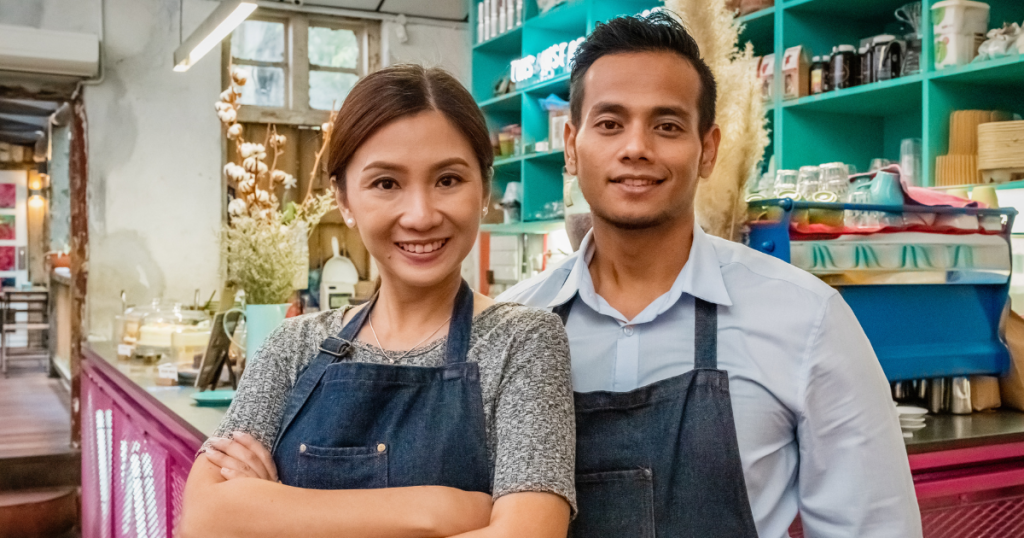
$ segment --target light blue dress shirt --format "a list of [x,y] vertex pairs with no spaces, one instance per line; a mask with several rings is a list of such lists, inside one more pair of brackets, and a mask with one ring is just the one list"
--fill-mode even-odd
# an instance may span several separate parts
[[670,290],[632,319],[626,319],[595,292],[588,267],[595,247],[590,233],[573,256],[548,272],[516,285],[497,299],[550,309],[580,294],[567,323],[572,359],[572,377],[575,391],[627,391],[692,370],[694,362],[694,296],[719,305],[718,366],[728,372],[743,471],[756,527],[761,537],[782,538],[799,511],[807,537],[877,537],[911,538],[922,536],[920,516],[899,423],[885,377],[870,344],[851,309],[836,291],[803,270],[744,246],[705,234],[696,228],[690,256]]

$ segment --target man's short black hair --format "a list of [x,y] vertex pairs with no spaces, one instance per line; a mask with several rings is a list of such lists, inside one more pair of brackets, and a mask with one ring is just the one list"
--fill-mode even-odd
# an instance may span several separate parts
[[701,57],[698,45],[684,27],[669,13],[660,10],[649,16],[643,17],[626,16],[613,19],[605,23],[598,23],[594,31],[580,44],[575,53],[570,82],[570,105],[571,119],[576,126],[580,125],[584,92],[584,78],[589,68],[600,58],[608,54],[667,51],[676,53],[690,61],[700,77],[701,92],[698,97],[699,119],[699,135],[704,136],[715,122],[717,88],[713,74]]

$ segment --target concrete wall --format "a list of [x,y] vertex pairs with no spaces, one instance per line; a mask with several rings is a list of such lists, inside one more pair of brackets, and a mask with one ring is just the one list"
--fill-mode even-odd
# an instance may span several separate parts
[[[84,95],[88,117],[90,186],[90,251],[88,315],[90,333],[103,337],[111,334],[113,316],[120,311],[119,291],[126,289],[130,303],[143,303],[157,296],[189,302],[197,288],[205,300],[221,283],[218,231],[222,221],[221,163],[222,157],[220,127],[212,106],[220,92],[221,68],[217,49],[185,73],[172,72],[172,56],[179,43],[179,30],[187,37],[218,3],[211,0],[184,0],[184,9],[179,14],[179,0],[106,0],[105,77],[101,84],[86,87]],[[448,69],[467,84],[469,80],[469,41],[465,30],[457,26],[407,25],[408,43],[397,42],[394,23],[383,23],[382,48],[387,63],[414,62]],[[0,22],[49,29],[99,33],[99,0],[0,0]]]

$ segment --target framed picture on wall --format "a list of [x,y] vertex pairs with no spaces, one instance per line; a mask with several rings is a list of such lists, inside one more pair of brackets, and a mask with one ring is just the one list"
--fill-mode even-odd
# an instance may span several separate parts
[[0,209],[13,209],[17,207],[17,185],[13,183],[0,183]]
[[17,269],[16,265],[17,259],[15,246],[0,246],[0,271],[14,271]]
[[0,215],[0,240],[16,240],[16,215]]

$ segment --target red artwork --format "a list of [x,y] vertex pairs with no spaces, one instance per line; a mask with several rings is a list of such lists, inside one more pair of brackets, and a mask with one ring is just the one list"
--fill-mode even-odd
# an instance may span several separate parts
[[12,271],[16,269],[16,247],[12,246],[0,246],[0,271]]
[[0,209],[12,209],[16,207],[17,197],[17,188],[15,183],[0,183]]

